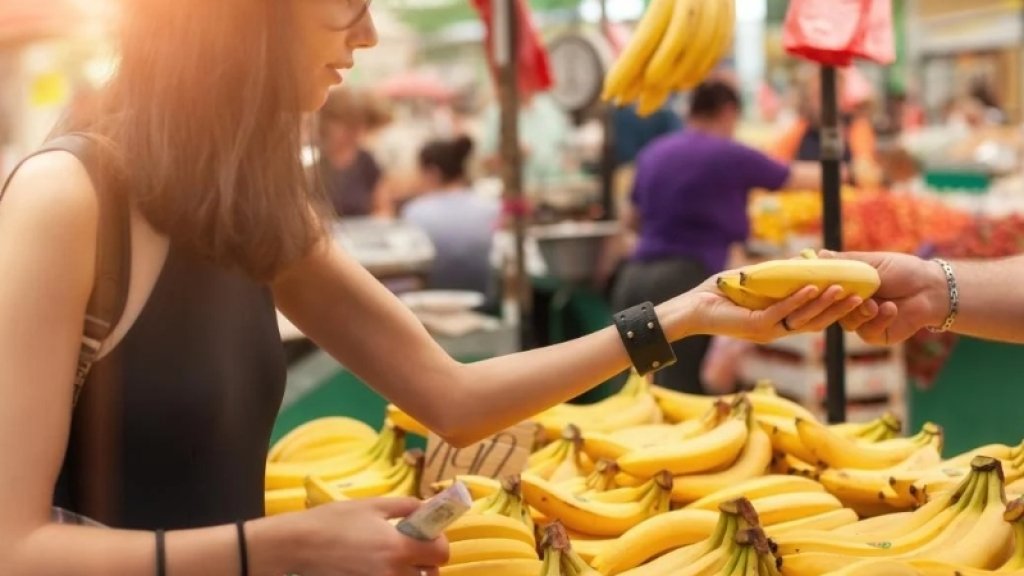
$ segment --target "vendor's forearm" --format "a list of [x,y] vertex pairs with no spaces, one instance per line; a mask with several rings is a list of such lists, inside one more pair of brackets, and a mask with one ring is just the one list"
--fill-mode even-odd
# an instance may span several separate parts
[[[983,261],[959,261],[951,262],[956,278],[959,291],[959,311],[952,330],[961,334],[1002,341],[1024,343],[1024,255],[1004,259]],[[944,303],[948,307],[948,289],[942,285]]]
[[[630,361],[616,328],[610,327],[578,339],[556,345],[491,359],[463,366],[458,384],[454,410],[446,411],[452,421],[447,425],[449,439],[461,444],[474,441],[533,416],[550,406],[573,398],[630,367]],[[670,339],[678,339],[688,333],[686,302],[681,298],[658,306],[657,314]]]

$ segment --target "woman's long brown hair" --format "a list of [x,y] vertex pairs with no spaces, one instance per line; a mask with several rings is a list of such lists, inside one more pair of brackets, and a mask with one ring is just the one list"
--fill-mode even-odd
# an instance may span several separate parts
[[130,180],[127,187],[141,212],[157,230],[168,235],[174,243],[222,265],[242,270],[258,279],[267,280],[288,263],[306,254],[323,235],[322,200],[308,180],[301,159],[301,114],[292,54],[296,39],[288,0],[125,0],[121,57],[117,72],[102,92],[98,109],[84,117],[70,119],[64,129],[91,132],[107,143]]

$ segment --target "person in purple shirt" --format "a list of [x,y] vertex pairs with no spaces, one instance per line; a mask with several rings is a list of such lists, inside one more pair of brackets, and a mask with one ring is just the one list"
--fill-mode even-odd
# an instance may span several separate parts
[[[809,162],[786,166],[755,150],[734,141],[733,136],[741,114],[741,102],[736,90],[724,81],[712,80],[697,87],[692,94],[688,121],[684,130],[654,140],[638,154],[630,205],[619,216],[639,234],[635,253],[622,269],[612,290],[612,307],[620,309],[646,301],[662,301],[677,293],[697,286],[709,276],[725,269],[731,248],[747,240],[750,228],[747,209],[749,190],[756,188],[775,190],[791,188],[815,189],[820,186],[820,167]],[[656,374],[658,384],[678,390],[702,394],[701,366],[710,341],[709,335],[684,339],[673,345],[678,363]]]

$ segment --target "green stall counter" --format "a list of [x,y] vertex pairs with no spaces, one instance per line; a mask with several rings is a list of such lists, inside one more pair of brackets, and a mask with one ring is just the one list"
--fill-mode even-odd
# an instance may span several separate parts
[[954,455],[990,443],[1019,444],[1024,436],[1024,346],[991,342],[961,336],[932,388],[922,390],[912,382],[908,384],[907,399],[911,430],[918,430],[925,421],[939,423],[945,430],[945,455]]

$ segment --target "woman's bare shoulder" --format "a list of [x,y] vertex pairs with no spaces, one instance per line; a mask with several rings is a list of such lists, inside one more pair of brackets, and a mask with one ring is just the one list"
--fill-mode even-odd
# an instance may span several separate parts
[[63,151],[51,151],[34,156],[26,160],[14,173],[0,201],[0,236],[6,236],[4,229],[21,229],[23,225],[45,225],[48,230],[65,229],[66,233],[90,234],[94,235],[98,216],[98,201],[93,183],[86,168],[73,154]]

